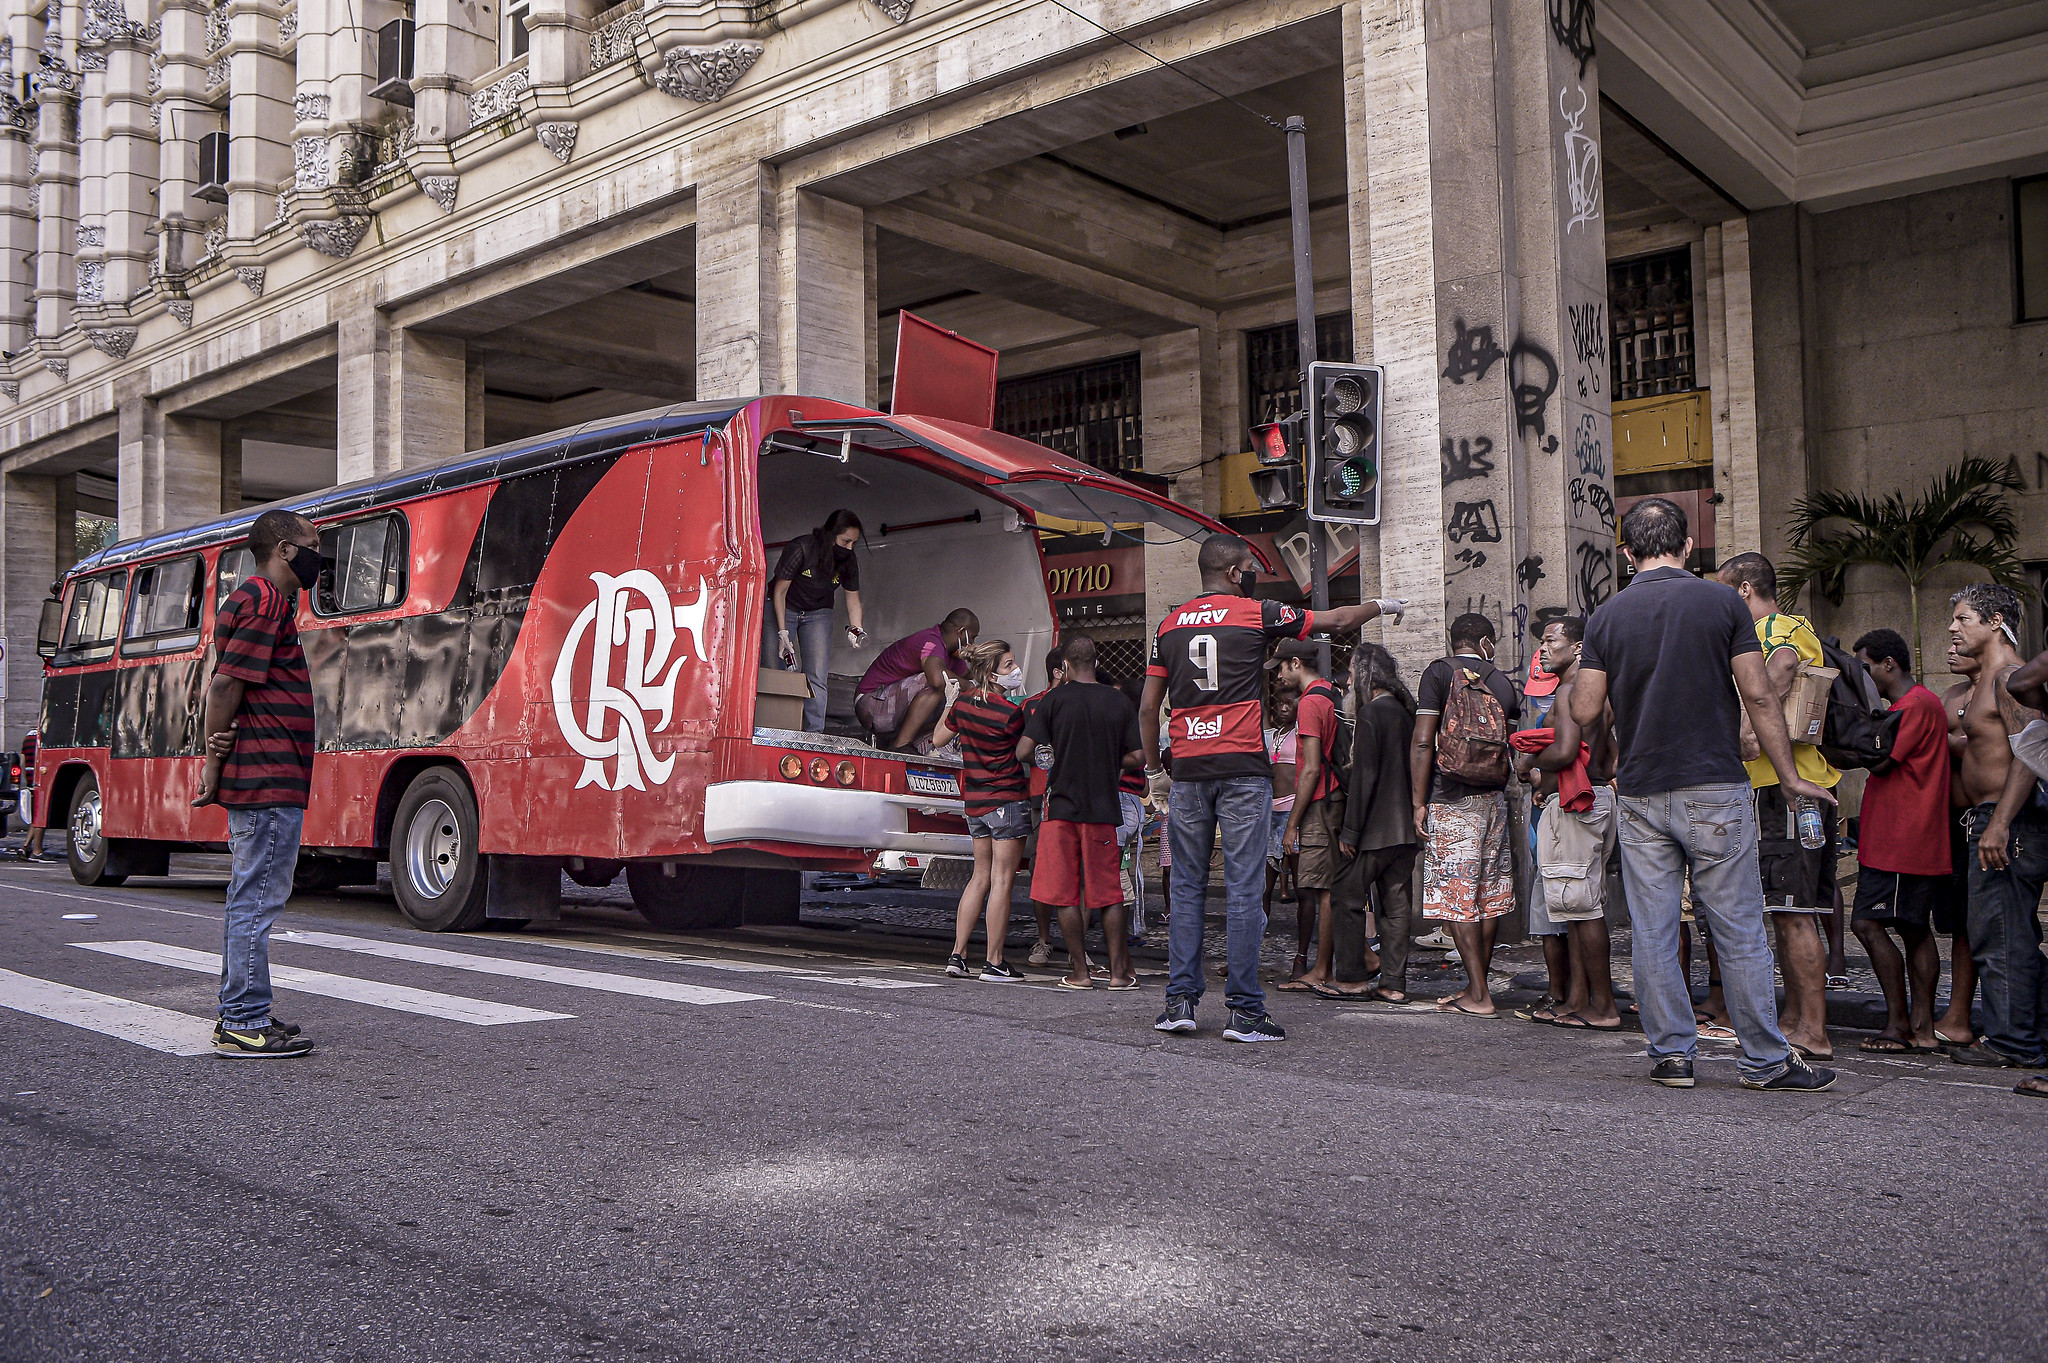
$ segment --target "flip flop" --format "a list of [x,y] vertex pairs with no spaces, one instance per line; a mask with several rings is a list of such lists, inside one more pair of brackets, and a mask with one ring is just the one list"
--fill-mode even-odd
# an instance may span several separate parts
[[2039,1098],[2048,1098],[2048,1081],[2040,1078],[2030,1078],[2015,1086],[2013,1092],[2020,1096],[2031,1096]]
[[1139,981],[1134,977],[1127,982],[1119,984],[1113,980],[1105,987],[1112,991],[1134,991],[1140,988]]
[[1456,995],[1451,998],[1437,1003],[1436,1010],[1440,1013],[1454,1013],[1481,1020],[1496,1020],[1498,1013],[1481,1013],[1456,1002]]
[[1825,1055],[1808,1047],[1794,1043],[1791,1048],[1804,1059],[1811,1061],[1820,1061],[1825,1062],[1834,1060],[1832,1052]]
[[1339,1001],[1354,997],[1329,985],[1315,984],[1309,984],[1307,989],[1317,997],[1322,999]]
[[1285,992],[1315,992],[1316,986],[1297,978],[1278,985],[1277,990]]
[[1700,1039],[1724,1042],[1733,1042],[1739,1039],[1733,1029],[1719,1024],[1710,1023],[1698,1025],[1695,1030]]
[[1092,982],[1087,984],[1077,984],[1061,976],[1057,983],[1059,988],[1081,991],[1092,991],[1094,987]]
[[1613,1024],[1595,1024],[1578,1013],[1574,1012],[1562,1015],[1552,1020],[1552,1025],[1569,1030],[1591,1030],[1599,1032],[1614,1032],[1623,1030],[1622,1024],[1618,1021]]
[[1389,1006],[1405,1007],[1415,1003],[1414,997],[1404,994],[1397,998],[1390,997],[1383,991],[1376,988],[1361,994],[1348,996],[1362,1002],[1374,1002]]
[[1877,1054],[1898,1054],[1909,1053],[1917,1049],[1905,1041],[1892,1037],[1879,1035],[1860,1042],[1858,1049],[1863,1052]]
[[1561,1001],[1546,994],[1530,1005],[1513,1010],[1511,1015],[1519,1020],[1530,1021],[1546,1021],[1535,1017],[1536,1013],[1552,1009],[1558,1006]]

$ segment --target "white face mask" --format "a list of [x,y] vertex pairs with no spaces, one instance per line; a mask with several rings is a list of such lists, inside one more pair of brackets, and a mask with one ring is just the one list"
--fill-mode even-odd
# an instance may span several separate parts
[[997,675],[994,679],[997,685],[1006,691],[1021,689],[1024,682],[1024,675],[1021,669],[1014,669]]

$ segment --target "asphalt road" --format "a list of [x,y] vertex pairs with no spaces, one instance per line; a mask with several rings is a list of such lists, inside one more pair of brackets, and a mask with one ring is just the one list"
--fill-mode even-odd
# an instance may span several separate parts
[[1702,1060],[1702,1087],[1681,1093],[1649,1085],[1637,1035],[1605,1036],[1275,996],[1285,1045],[1226,1045],[1218,990],[1192,1039],[1152,1033],[1161,980],[1132,995],[944,981],[932,963],[740,936],[686,940],[647,932],[629,915],[586,910],[555,933],[427,937],[372,898],[295,901],[272,959],[299,972],[278,1008],[320,1042],[307,1060],[247,1063],[181,1053],[210,1024],[219,883],[81,890],[60,867],[0,869],[0,1071],[0,1359],[48,1359],[1321,1359],[2040,1358],[2048,1354],[2048,1104],[2011,1095],[2010,1080],[1937,1062],[1848,1058],[1835,1091],[1805,1097],[1741,1091],[1725,1052]]

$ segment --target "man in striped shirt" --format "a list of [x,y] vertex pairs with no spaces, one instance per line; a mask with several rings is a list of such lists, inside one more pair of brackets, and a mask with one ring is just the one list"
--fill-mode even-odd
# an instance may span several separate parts
[[267,943],[273,926],[291,892],[310,786],[315,740],[312,689],[295,622],[299,589],[317,584],[322,564],[319,531],[295,512],[268,511],[257,518],[246,541],[258,569],[228,597],[215,616],[214,641],[219,658],[205,701],[206,761],[195,806],[218,802],[227,808],[233,862],[225,909],[220,1019],[213,1034],[217,1053],[237,1057],[287,1057],[309,1054],[313,1043],[273,1018]]

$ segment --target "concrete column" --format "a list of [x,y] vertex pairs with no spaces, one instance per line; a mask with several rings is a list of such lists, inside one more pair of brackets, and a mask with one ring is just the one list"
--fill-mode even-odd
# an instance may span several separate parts
[[395,106],[369,96],[375,77],[376,34],[385,24],[407,12],[396,0],[300,0],[301,14],[295,140],[324,136],[328,141],[327,177],[330,183],[354,184],[373,168],[374,152],[371,145],[380,124],[388,123]]
[[20,101],[17,71],[23,50],[17,46],[13,31],[26,27],[26,19],[10,19],[5,38],[0,40],[0,106],[0,349],[10,353],[25,349],[33,333],[34,287],[33,258],[36,246],[36,213],[31,204],[34,110]]
[[[1750,265],[1758,480],[1756,506],[1772,513],[1761,517],[1756,540],[1729,545],[1729,553],[1755,548],[1778,562],[1789,549],[1784,532],[1784,510],[1810,490],[1811,407],[1813,402],[1804,296],[1807,270],[1800,209],[1786,206],[1751,214],[1747,221],[1748,260]],[[1724,260],[1728,242],[1724,231]]]
[[118,526],[123,539],[195,523],[221,514],[224,483],[221,422],[164,415],[150,399],[138,391],[121,394],[118,403]]
[[459,455],[471,446],[470,399],[473,387],[465,340],[394,327],[380,310],[366,304],[343,311],[339,324],[337,481],[345,483]]
[[35,332],[38,337],[55,338],[71,327],[75,282],[74,266],[78,197],[78,155],[76,143],[77,74],[60,65],[39,69],[35,79],[37,153],[34,180],[38,206],[35,306]]
[[234,241],[248,241],[275,221],[277,189],[294,174],[294,154],[291,139],[296,68],[278,55],[278,10],[273,0],[228,0],[230,18],[228,131],[230,135],[228,238]]
[[776,176],[774,168],[745,152],[722,164],[704,168],[697,190],[696,258],[697,400],[750,397],[779,390],[782,378],[778,357]]
[[415,90],[415,121],[421,143],[444,143],[469,130],[470,122],[465,85],[498,66],[498,8],[462,0],[421,0],[416,9]]
[[204,233],[209,222],[223,215],[223,206],[196,198],[199,140],[205,133],[225,128],[221,113],[204,103],[208,6],[204,0],[164,0],[160,19],[161,89],[157,124],[158,154],[159,261],[166,280],[174,280],[195,266],[206,252]]
[[241,510],[243,503],[243,437],[240,430],[231,423],[224,423],[221,430],[219,507],[222,514]]
[[1747,220],[1740,217],[1706,227],[1704,247],[1708,327],[1708,373],[1711,390],[1714,485],[1724,498],[1716,507],[1716,554],[1723,560],[1762,543],[1755,339],[1751,308],[1751,277]]
[[[1371,199],[1366,150],[1370,119],[1364,12],[1355,4],[1343,8],[1343,80],[1345,112],[1349,286],[1354,361],[1371,364],[1375,355]],[[1360,600],[1388,594],[1382,589],[1380,527],[1358,527],[1358,571]],[[1392,625],[1367,625],[1361,637],[1385,642]]]
[[532,87],[539,90],[561,90],[589,73],[591,20],[607,6],[596,0],[532,0],[528,13],[528,66]]
[[0,729],[0,741],[17,748],[21,735],[37,726],[42,670],[35,648],[42,605],[50,583],[60,570],[56,553],[56,478],[24,474],[0,475],[0,603],[4,603],[4,628],[8,646],[3,676],[0,680]]
[[485,368],[480,354],[465,352],[465,395],[464,452],[484,449],[488,443],[485,419]]
[[102,120],[106,139],[102,156],[103,179],[100,212],[103,241],[99,248],[103,267],[102,297],[108,304],[124,304],[149,285],[148,265],[154,245],[148,233],[154,218],[160,154],[151,122],[149,97],[150,47],[139,35],[125,32],[108,39],[105,48],[107,63]]
[[868,395],[869,360],[876,321],[876,283],[869,265],[865,213],[861,208],[803,190],[791,189],[782,194],[779,206],[780,267],[777,279],[778,351],[784,359],[781,389],[863,405]]
[[[1174,498],[1214,515],[1220,504],[1220,490],[1207,472],[1216,466],[1210,456],[1221,449],[1221,437],[1214,420],[1218,356],[1215,328],[1201,327],[1147,337],[1140,341],[1140,397],[1145,471],[1171,479]],[[1199,545],[1184,541],[1145,548],[1146,617],[1151,625],[1201,589],[1195,559]]]

